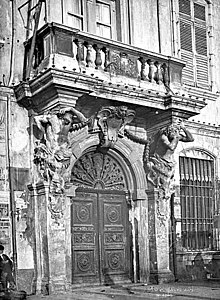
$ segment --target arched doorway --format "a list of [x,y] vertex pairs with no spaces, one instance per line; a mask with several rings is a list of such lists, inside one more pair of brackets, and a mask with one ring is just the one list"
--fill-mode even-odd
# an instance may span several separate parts
[[93,151],[85,154],[75,163],[72,172],[71,180],[73,184],[78,186],[75,197],[72,197],[72,215],[71,220],[72,248],[72,274],[73,284],[82,283],[112,284],[118,282],[125,282],[131,280],[131,241],[131,230],[128,217],[129,209],[126,196],[127,186],[126,178],[122,168],[116,159],[108,154]]

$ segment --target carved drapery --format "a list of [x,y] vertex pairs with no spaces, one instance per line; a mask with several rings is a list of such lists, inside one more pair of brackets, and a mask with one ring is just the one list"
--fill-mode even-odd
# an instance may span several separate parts
[[111,190],[125,190],[126,186],[125,177],[123,173],[122,169],[118,163],[111,157],[107,154],[99,153],[95,153],[91,153],[85,154],[76,162],[72,171],[71,180],[75,185],[86,188],[104,189]]

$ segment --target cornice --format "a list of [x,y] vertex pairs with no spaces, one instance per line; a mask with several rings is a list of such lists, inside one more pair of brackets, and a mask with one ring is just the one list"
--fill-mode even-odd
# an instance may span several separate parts
[[188,118],[199,113],[202,108],[206,105],[205,100],[201,98],[177,94],[173,95],[169,94],[162,89],[158,90],[149,89],[143,86],[140,88],[125,84],[114,84],[97,77],[90,75],[72,71],[53,68],[49,68],[41,72],[35,77],[27,82],[23,82],[19,85],[15,87],[15,93],[18,101],[27,108],[31,108],[37,111],[48,105],[49,102],[60,101],[63,99],[70,102],[74,105],[76,100],[85,95],[88,95],[92,97],[117,101],[150,108],[152,109],[164,111],[169,110],[173,110],[185,113],[187,119]]

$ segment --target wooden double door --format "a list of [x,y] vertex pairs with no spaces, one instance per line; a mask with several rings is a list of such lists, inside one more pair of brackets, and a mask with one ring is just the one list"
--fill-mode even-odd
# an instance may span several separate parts
[[131,275],[131,266],[130,243],[131,234],[128,219],[128,209],[124,192],[113,192],[81,189],[77,189],[76,195],[72,200],[72,265],[73,267],[72,272],[73,284],[89,283],[106,284],[113,284],[117,282],[125,282],[130,281]]

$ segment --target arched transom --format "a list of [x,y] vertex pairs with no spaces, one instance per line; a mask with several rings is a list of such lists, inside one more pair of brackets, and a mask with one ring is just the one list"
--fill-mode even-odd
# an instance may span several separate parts
[[125,176],[123,172],[121,167],[116,160],[107,154],[92,152],[83,155],[75,164],[72,171],[71,180],[72,183],[80,187],[97,189],[118,190],[126,190],[126,183]]

